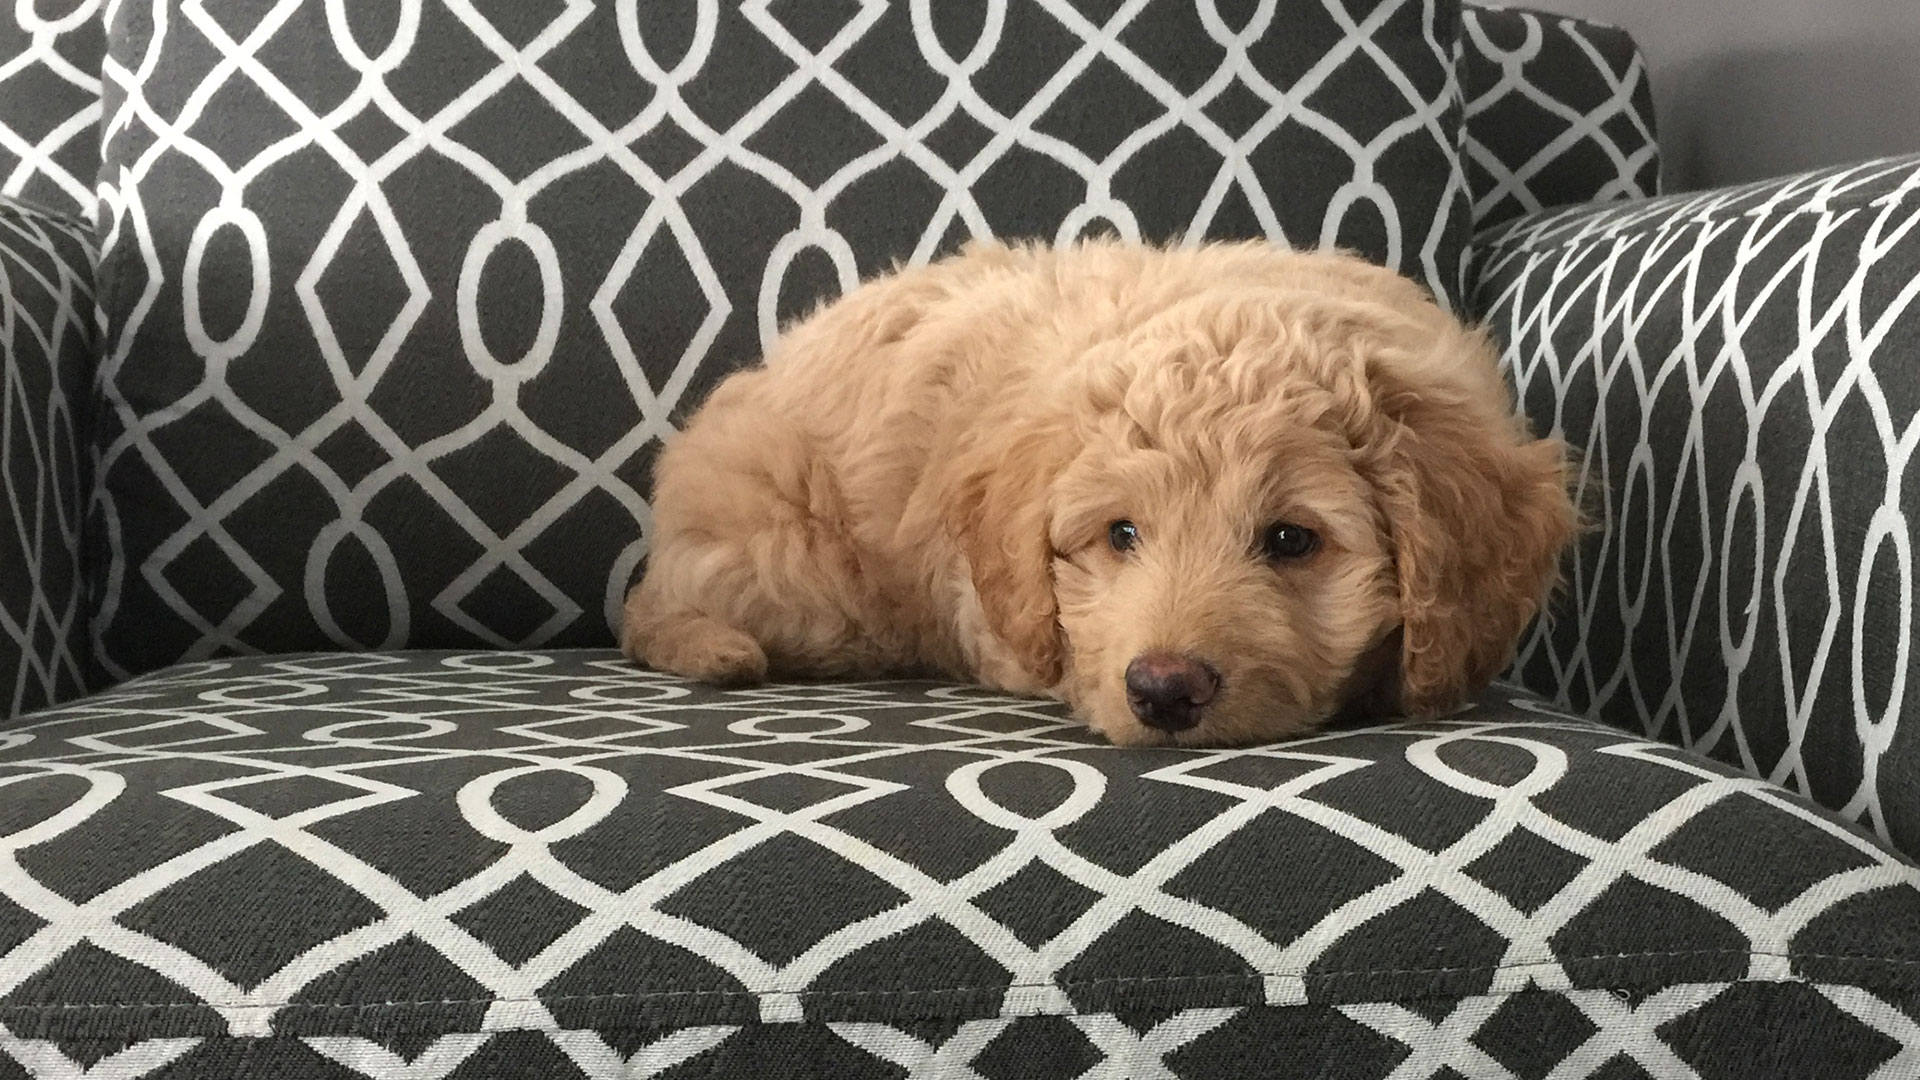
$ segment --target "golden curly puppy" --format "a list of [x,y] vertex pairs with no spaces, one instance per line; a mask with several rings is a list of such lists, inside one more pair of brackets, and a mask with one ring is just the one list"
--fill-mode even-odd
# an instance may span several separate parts
[[657,462],[649,567],[625,602],[623,649],[641,663],[708,682],[743,685],[774,675],[860,677],[926,672],[1061,698],[1114,743],[1199,745],[1260,742],[1298,733],[1343,710],[1416,715],[1448,710],[1496,676],[1551,587],[1576,522],[1563,444],[1529,437],[1483,336],[1460,325],[1411,281],[1352,257],[1245,243],[1176,251],[1102,241],[1063,249],[976,244],[957,257],[872,280],[791,328],[760,367],[726,379]]

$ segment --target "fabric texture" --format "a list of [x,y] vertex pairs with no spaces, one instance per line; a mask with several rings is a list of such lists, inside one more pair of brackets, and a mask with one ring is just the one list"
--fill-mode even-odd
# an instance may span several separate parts
[[925,259],[979,233],[1061,240],[1104,229],[1163,241],[1246,235],[1350,245],[1455,295],[1469,221],[1459,155],[1458,0],[1289,1],[1220,13],[1211,5],[1137,4],[1092,15],[1062,0],[974,6],[866,5],[403,5],[392,18],[320,1],[221,10],[175,2],[118,5],[110,34],[113,110],[104,163],[102,301],[110,329],[100,428],[98,655],[114,675],[215,653],[305,648],[608,643],[620,596],[644,548],[648,463],[675,418],[721,375],[755,359],[780,322],[899,259]]
[[1703,751],[1800,791],[1868,825],[1909,852],[1920,851],[1920,724],[1914,716],[1920,685],[1912,680],[1914,584],[1910,519],[1920,473],[1909,465],[1920,409],[1920,156],[1828,169],[1788,179],[1607,209],[1571,210],[1527,219],[1488,241],[1477,305],[1507,344],[1506,360],[1537,427],[1558,429],[1584,457],[1583,488],[1595,520],[1555,620],[1527,647],[1521,677],[1568,708]]
[[101,71],[106,50],[101,0],[16,0],[0,5],[0,196],[19,199],[58,212],[89,216],[94,208],[93,183],[100,163]]
[[0,719],[75,696],[88,686],[88,644],[80,532],[88,473],[80,441],[97,340],[93,320],[93,246],[85,224],[0,199],[0,469]]
[[720,1076],[1079,1075],[1100,1062],[1163,1065],[1181,1077],[1245,1077],[1250,1060],[1299,1076],[1298,1054],[1342,1064],[1339,1077],[1554,1075],[1798,1075],[1739,1070],[1740,1063],[1815,1064],[1821,1077],[1860,1077],[1920,1047],[1910,1014],[1920,982],[1920,873],[1867,834],[1775,786],[1499,688],[1446,721],[1343,729],[1268,748],[1216,751],[1112,749],[1050,704],[941,683],[814,685],[722,692],[639,671],[610,651],[295,655],[191,663],[25,719],[0,732],[0,1055],[39,1075],[176,1076]]
[[[1593,21],[1526,10],[1469,3],[1462,6],[1463,29],[1459,67],[1467,98],[1465,156],[1475,224],[1485,225],[1551,206],[1657,194],[1658,166],[1651,96],[1644,60],[1627,33]],[[81,0],[57,15],[40,13],[41,4],[15,5],[0,15],[0,192],[61,210],[91,215],[95,204],[91,184],[99,166],[100,72],[106,49],[100,0]]]
[[1466,102],[1465,160],[1476,226],[1483,228],[1550,207],[1641,198],[1659,194],[1660,166],[1652,92],[1644,57],[1628,33],[1605,24],[1528,10],[1469,5],[1463,8],[1463,59],[1461,75]]

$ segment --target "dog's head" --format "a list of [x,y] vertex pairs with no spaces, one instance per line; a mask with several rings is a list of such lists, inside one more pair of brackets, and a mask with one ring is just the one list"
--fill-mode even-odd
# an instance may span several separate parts
[[951,525],[965,552],[988,625],[1040,681],[1062,686],[1080,714],[1117,744],[1257,743],[1298,733],[1344,709],[1427,716],[1453,707],[1496,676],[1556,580],[1559,557],[1576,528],[1563,445],[1529,437],[1497,372],[1491,347],[1402,280],[1381,271],[1341,267],[1365,286],[1330,290],[1209,289],[1083,355],[1058,393],[1036,393],[995,435],[967,449]]

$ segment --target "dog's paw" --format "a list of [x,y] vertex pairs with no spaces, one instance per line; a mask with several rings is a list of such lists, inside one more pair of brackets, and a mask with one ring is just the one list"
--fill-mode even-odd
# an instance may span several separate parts
[[629,646],[628,653],[652,668],[699,681],[724,686],[756,685],[765,681],[768,673],[768,658],[759,643],[744,631],[705,616],[688,616],[656,623],[645,642],[636,642]]

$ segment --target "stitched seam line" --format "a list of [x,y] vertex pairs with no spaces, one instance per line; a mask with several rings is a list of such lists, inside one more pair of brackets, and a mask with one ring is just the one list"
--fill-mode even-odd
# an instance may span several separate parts
[[[767,1026],[770,1022],[755,1020],[713,1023],[673,1023],[594,1020],[570,1028],[566,1023],[538,1024],[482,1025],[470,1032],[447,1032],[439,1028],[390,1026],[379,1029],[381,1034],[425,1033],[498,1035],[522,1032],[545,1033],[587,1030],[602,1031],[646,1030],[663,1032],[697,1028]],[[306,1041],[313,1038],[340,1037],[336,1034],[294,1031],[256,1035],[236,1036],[228,1033],[161,1036],[205,1042],[231,1042]],[[57,1041],[62,1045],[106,1045],[118,1048],[126,1045],[126,1035],[61,1034]],[[1371,1002],[1310,1002],[1281,1004],[1251,1003],[1236,1007],[1245,1010],[1266,1009],[1289,1010],[1308,1008],[1336,1009]],[[1785,985],[1781,980],[1702,980],[1674,985],[1756,984],[1761,985]],[[1446,996],[1507,999],[1529,992],[1529,988]],[[778,1026],[827,1025],[839,1022],[831,1019],[771,1022]],[[26,1044],[32,1039],[0,1033],[0,1046]],[[1114,1016],[1111,1010],[1093,1009],[1075,1015]],[[351,1032],[346,1035],[368,1038],[368,1034]],[[1028,1017],[1014,1016],[1002,1018],[1015,1021]],[[1414,1000],[1409,995],[1391,1001]],[[1801,984],[1807,980],[1791,980]],[[1609,992],[1599,988],[1593,992]]]
[[[624,993],[557,995],[541,997],[505,997],[418,999],[341,1003],[301,1002],[256,1003],[174,1002],[134,1003],[51,1003],[31,1005],[0,1005],[0,1015],[55,1010],[192,1009],[257,1009],[321,1011],[347,1011],[384,1007],[440,1005],[553,1004],[605,1001],[642,1001],[675,998],[729,998],[756,999],[777,996],[817,999],[888,997],[920,997],[1043,989],[1095,988],[1116,985],[1221,982],[1263,982],[1268,978],[1321,979],[1369,975],[1377,976],[1484,973],[1541,967],[1543,963],[1388,969],[1370,968],[1290,974],[1248,973],[1154,976],[1113,976],[1058,983],[1020,983],[915,989],[761,991],[743,990],[670,990]],[[1697,956],[1864,961],[1902,967],[1920,966],[1920,959],[1891,958],[1860,954],[1786,953],[1721,950],[1679,950],[1664,952],[1599,954],[1556,961],[1561,964],[1624,959],[1649,959]],[[1692,982],[1749,981],[1775,982],[1742,977],[1734,979],[1683,979]],[[1800,976],[1788,981],[1813,981]]]

